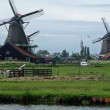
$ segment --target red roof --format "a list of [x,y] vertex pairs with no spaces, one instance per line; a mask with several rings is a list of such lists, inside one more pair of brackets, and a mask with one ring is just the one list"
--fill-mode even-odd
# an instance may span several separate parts
[[45,60],[49,61],[52,60],[52,57],[45,57],[44,56]]
[[106,59],[110,57],[110,52],[109,52],[103,56],[102,59]]
[[38,57],[26,51],[19,47],[18,47],[15,45],[11,43],[9,43],[9,44],[21,53],[26,56],[28,56],[32,58],[36,58]]

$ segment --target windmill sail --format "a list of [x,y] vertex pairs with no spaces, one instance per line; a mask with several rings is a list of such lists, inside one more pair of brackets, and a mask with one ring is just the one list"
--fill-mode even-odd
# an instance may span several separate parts
[[21,15],[20,19],[24,20],[22,21],[27,21],[31,19],[33,19],[40,16],[44,14],[43,10],[41,9],[36,11],[23,15]]
[[98,42],[102,40],[102,38],[97,38],[99,39],[95,39],[91,42],[94,43]]
[[0,21],[0,26],[10,23],[12,23],[16,21],[21,24],[25,23],[24,22],[24,21],[28,21],[35,18],[40,16],[44,14],[43,9],[38,9],[40,10],[35,11],[22,15],[19,14],[16,8],[15,4],[13,0],[9,0],[10,5],[14,14],[14,17],[12,18],[10,18],[3,20]]
[[103,23],[107,32],[108,34],[109,32],[109,30],[108,25],[105,18],[102,18]]
[[39,31],[37,31],[33,33],[26,37],[29,38],[30,38],[30,37],[39,33],[41,32]]
[[110,38],[110,34],[109,33],[104,36],[104,37],[93,40],[92,43],[95,43],[100,41],[105,40],[109,38]]
[[8,19],[0,20],[0,26],[13,22],[11,19],[12,18],[6,18]]
[[110,52],[110,34],[108,26],[106,21],[105,18],[102,18],[103,23],[105,28],[107,32],[107,34],[101,38],[99,38],[95,40],[93,40],[93,43],[97,43],[96,42],[102,41],[102,46],[100,54],[102,55],[107,53]]
[[[41,9],[42,10],[38,10],[24,15],[19,16],[18,13],[17,13],[15,18],[14,16],[12,20],[12,18],[8,18],[3,20],[0,20],[0,26],[10,23],[12,23],[16,21],[17,19],[18,22],[21,21],[20,23],[24,24],[22,23],[25,23],[22,21],[27,21],[35,18],[40,16],[44,14],[43,10]],[[16,16],[18,15],[18,17]]]
[[9,0],[9,3],[15,16],[16,16],[16,13],[18,13],[17,9],[13,0]]

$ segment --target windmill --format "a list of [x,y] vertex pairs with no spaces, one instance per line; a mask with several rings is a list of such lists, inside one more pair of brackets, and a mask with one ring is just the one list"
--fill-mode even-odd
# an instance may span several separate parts
[[[29,42],[29,37],[26,36],[24,31],[24,27],[23,24],[26,23],[30,23],[26,21],[28,21],[39,16],[43,15],[43,9],[39,9],[39,10],[28,13],[23,15],[19,14],[16,8],[15,4],[13,0],[9,0],[9,3],[13,12],[14,16],[14,17],[4,20],[0,21],[0,26],[5,25],[6,27],[6,24],[9,24],[8,35],[6,39],[5,44],[7,43],[11,43],[14,44],[19,47],[31,53],[32,53],[32,47],[36,47],[35,46],[31,46]],[[40,31],[37,31],[32,34],[28,36],[32,37],[30,36],[34,35]]]
[[93,40],[93,44],[94,43],[102,41],[102,46],[101,50],[100,55],[103,55],[109,52],[110,52],[110,34],[107,23],[105,19],[106,18],[102,18],[103,23],[107,32],[107,34],[101,38],[99,38],[95,40]]

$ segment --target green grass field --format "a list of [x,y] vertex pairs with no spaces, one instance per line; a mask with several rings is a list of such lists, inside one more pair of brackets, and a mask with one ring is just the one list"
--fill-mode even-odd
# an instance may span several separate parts
[[[61,77],[68,77],[73,78],[77,76],[78,77],[83,79],[84,78],[86,79],[82,80],[42,80],[36,81],[38,80],[31,81],[33,80],[24,80],[24,81],[16,79],[14,81],[7,80],[10,78],[4,78],[6,79],[1,78],[0,85],[0,95],[5,96],[3,95],[7,96],[18,97],[18,98],[23,97],[27,94],[27,96],[29,95],[32,97],[41,97],[37,99],[42,99],[41,103],[43,100],[47,101],[48,99],[53,101],[54,102],[56,98],[60,97],[68,99],[71,99],[71,97],[88,97],[88,100],[90,100],[90,97],[101,97],[110,98],[110,63],[108,62],[91,62],[91,66],[87,67],[81,67],[77,64],[60,64],[53,67],[50,65],[38,65],[34,64],[26,63],[26,68],[52,68],[53,72],[53,78],[54,76]],[[17,68],[24,63],[13,63],[7,62],[9,63],[0,64],[0,69],[6,69],[6,68],[10,69]],[[94,79],[87,79],[87,77],[91,77]],[[47,98],[50,96],[51,98]],[[53,97],[55,98],[52,99],[52,96]],[[45,98],[46,96],[46,100]]]
[[48,94],[61,96],[64,95],[69,96],[67,95],[72,96],[92,96],[105,97],[103,96],[108,97],[110,97],[110,87],[108,82],[96,81],[17,81],[19,82],[15,81],[11,81],[13,82],[0,82],[0,94],[18,95],[28,92],[35,95],[41,95]]

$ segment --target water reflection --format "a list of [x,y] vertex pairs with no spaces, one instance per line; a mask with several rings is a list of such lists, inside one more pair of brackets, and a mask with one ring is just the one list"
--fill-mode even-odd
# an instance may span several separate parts
[[110,108],[108,107],[82,107],[80,106],[81,107],[71,106],[54,106],[40,105],[30,105],[26,106],[18,105],[0,105],[0,110],[110,110]]

